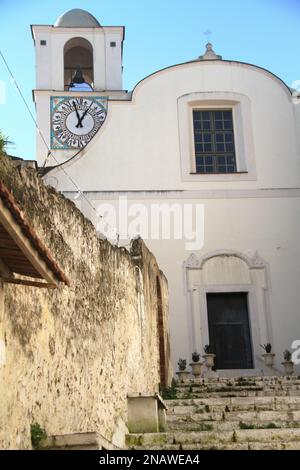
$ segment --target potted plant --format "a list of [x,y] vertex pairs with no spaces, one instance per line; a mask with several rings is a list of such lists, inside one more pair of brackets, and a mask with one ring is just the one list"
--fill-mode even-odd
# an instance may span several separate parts
[[205,364],[210,371],[214,365],[214,360],[216,356],[213,352],[211,347],[208,343],[206,346],[205,344],[203,357],[205,360]]
[[200,357],[201,357],[200,353],[196,352],[193,352],[192,355],[192,361],[193,361],[190,365],[192,369],[192,373],[196,379],[197,378],[200,377],[201,374],[202,362],[200,362]]
[[289,350],[285,350],[283,353],[284,360],[282,363],[283,367],[284,365],[285,375],[292,375],[294,371],[294,364],[292,360],[291,361],[292,354]]
[[265,350],[265,353],[263,354],[262,355],[264,359],[266,367],[267,366],[273,366],[273,365],[275,354],[271,352],[272,348],[272,347],[271,343],[267,343],[263,345],[260,346]]
[[186,382],[188,379],[190,374],[189,371],[186,370],[187,361],[185,359],[179,358],[178,362],[178,366],[179,370],[177,373],[179,380],[179,382]]
[[193,363],[199,363],[200,357],[201,357],[200,353],[196,352],[193,352],[192,355],[192,359]]

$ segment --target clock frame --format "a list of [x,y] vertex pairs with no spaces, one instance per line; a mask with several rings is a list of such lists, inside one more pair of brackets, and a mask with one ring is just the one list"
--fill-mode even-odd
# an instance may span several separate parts
[[50,123],[51,149],[80,149],[85,147],[92,139],[101,127],[107,115],[107,98],[103,97],[92,97],[79,95],[73,96],[52,96],[50,102]]

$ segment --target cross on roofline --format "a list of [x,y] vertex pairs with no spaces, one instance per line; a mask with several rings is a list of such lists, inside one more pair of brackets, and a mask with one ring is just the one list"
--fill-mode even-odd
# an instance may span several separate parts
[[212,33],[210,30],[206,30],[204,33],[204,34],[207,38],[207,42],[210,42],[210,37]]

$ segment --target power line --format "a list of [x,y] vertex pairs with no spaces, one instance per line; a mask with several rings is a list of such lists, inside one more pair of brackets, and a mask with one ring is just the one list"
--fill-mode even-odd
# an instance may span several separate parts
[[1,50],[0,49],[0,54],[7,69],[11,77],[12,81],[17,89],[26,108],[31,118],[34,123],[37,130],[42,139],[42,140],[46,147],[48,151],[48,152],[52,153],[51,152],[45,139],[37,124],[36,120],[24,96],[12,72]]
[[[13,73],[6,60],[1,50],[0,49],[0,54],[12,80],[21,97],[22,100],[44,144],[47,149],[47,156],[44,162],[43,166],[44,166],[50,154],[53,158],[59,167],[61,164],[57,159],[49,147],[41,131],[38,126],[37,122],[23,94],[15,78]],[[96,218],[103,218],[102,214],[98,214],[96,209],[91,202],[85,195],[71,176],[67,172],[62,165],[61,169],[66,176],[75,188],[78,193],[83,197],[96,214]],[[116,229],[116,228],[112,226],[106,221],[107,226],[113,230],[116,234],[117,240],[117,246],[119,243],[119,234]],[[80,153],[83,149],[82,147],[71,159]]]

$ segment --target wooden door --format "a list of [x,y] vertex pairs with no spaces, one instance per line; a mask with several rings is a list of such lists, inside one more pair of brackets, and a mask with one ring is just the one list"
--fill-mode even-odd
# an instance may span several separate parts
[[215,364],[217,369],[246,369],[253,368],[253,363],[248,311],[247,293],[241,292],[233,293],[211,293],[207,294],[208,323],[210,344],[216,355],[216,359]]

